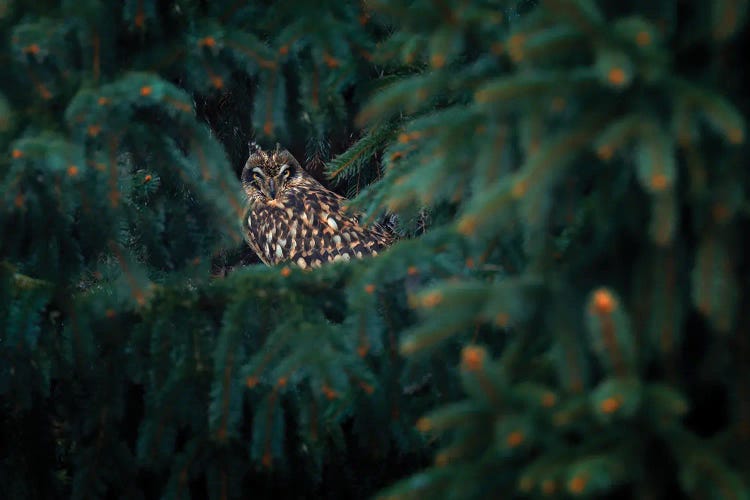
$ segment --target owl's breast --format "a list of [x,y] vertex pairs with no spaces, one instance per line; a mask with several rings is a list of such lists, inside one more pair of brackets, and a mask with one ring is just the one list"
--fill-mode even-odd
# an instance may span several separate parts
[[246,240],[265,264],[273,265],[289,259],[296,249],[296,243],[293,238],[292,230],[296,225],[294,221],[295,217],[294,209],[286,205],[283,200],[257,200],[246,215]]

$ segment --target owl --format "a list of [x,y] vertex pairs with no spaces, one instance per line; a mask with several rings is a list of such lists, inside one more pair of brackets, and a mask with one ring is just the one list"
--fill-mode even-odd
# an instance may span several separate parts
[[346,206],[346,199],[324,187],[302,168],[295,158],[287,150],[264,151],[251,144],[251,152],[242,172],[241,182],[248,199],[242,222],[244,236],[248,244],[265,264],[270,265],[291,261],[303,269],[318,267],[328,262],[342,261],[376,255],[392,243],[393,237],[387,230],[377,224],[366,228],[360,224],[358,214],[350,212]]

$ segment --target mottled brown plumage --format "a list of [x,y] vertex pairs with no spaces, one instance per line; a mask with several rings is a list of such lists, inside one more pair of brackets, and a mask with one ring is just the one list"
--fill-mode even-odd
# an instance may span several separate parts
[[266,265],[273,265],[284,262],[292,262],[303,268],[318,267],[325,263],[374,255],[392,243],[392,236],[379,225],[361,227],[357,214],[347,212],[346,199],[324,187],[305,171],[291,154],[277,146],[275,151],[266,153],[258,149],[249,156],[242,174],[242,185],[248,197],[248,204],[243,217],[244,236],[249,245]]

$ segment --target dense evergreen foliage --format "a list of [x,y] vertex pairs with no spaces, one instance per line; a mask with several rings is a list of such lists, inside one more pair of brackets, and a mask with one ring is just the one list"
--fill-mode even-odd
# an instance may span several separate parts
[[[745,168],[749,81],[741,47],[747,43],[746,0],[647,0],[409,0],[247,2],[183,0],[0,1],[0,151],[0,458],[0,498],[363,498],[473,498],[541,496],[748,498],[750,483],[750,334],[747,260],[750,176]],[[239,224],[246,207],[238,179],[250,141],[287,147],[320,181],[345,196],[371,220],[386,218],[400,241],[377,257],[310,270],[260,265],[242,240]]]

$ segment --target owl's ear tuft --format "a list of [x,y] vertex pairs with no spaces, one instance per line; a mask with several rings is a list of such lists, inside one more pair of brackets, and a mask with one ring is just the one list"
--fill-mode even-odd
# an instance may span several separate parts
[[289,164],[291,166],[298,169],[301,168],[300,164],[292,154],[287,150],[283,150],[278,153],[277,158],[283,163]]
[[244,169],[246,169],[255,167],[260,166],[264,163],[264,159],[263,155],[259,152],[250,155],[246,161]]

